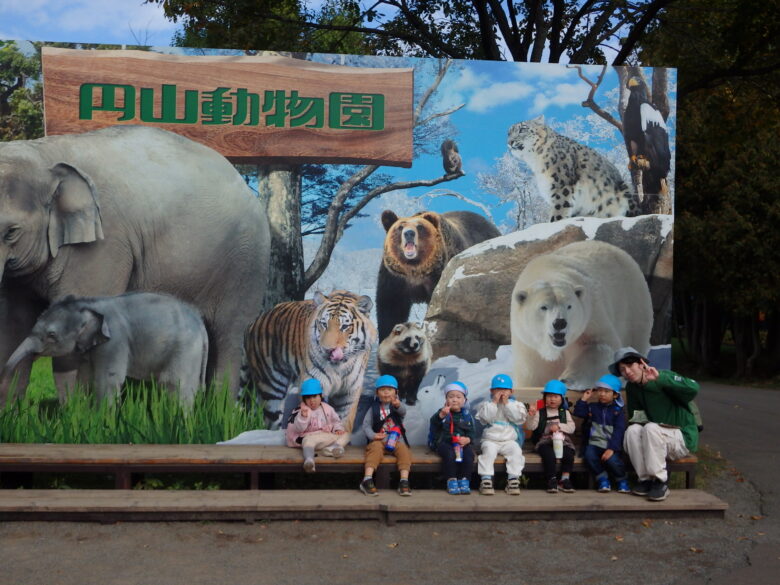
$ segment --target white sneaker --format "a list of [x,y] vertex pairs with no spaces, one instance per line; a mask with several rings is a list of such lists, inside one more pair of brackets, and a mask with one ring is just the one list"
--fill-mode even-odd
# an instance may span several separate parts
[[310,473],[315,472],[315,463],[313,458],[306,458],[303,464],[303,468],[305,472]]
[[494,495],[495,493],[492,480],[490,479],[482,479],[479,486],[479,493],[482,495]]

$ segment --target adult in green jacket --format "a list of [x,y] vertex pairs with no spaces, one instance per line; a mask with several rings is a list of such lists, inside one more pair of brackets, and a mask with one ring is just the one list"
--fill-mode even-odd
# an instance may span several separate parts
[[631,492],[636,495],[645,496],[652,501],[663,501],[669,494],[666,458],[678,459],[696,451],[698,444],[698,426],[689,405],[698,392],[699,386],[696,381],[667,370],[658,370],[647,363],[647,359],[631,347],[618,349],[609,370],[615,375],[619,375],[626,379],[627,410],[629,418],[629,424],[624,437],[624,447],[638,476],[639,483]]

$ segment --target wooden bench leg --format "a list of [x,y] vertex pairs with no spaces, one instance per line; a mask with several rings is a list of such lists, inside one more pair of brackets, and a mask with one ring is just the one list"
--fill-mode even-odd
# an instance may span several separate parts
[[696,466],[686,471],[686,489],[695,489],[696,485]]
[[378,489],[390,489],[390,476],[391,472],[390,465],[385,464],[380,466],[376,471],[375,474],[376,485]]
[[115,477],[115,489],[123,489],[127,490],[132,488],[132,476],[131,472],[118,470],[114,473]]

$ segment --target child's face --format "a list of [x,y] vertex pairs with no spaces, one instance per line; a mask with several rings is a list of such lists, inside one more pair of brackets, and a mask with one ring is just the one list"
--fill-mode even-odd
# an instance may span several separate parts
[[497,388],[492,388],[490,389],[491,395],[491,397],[494,398],[498,395],[499,396],[506,395],[507,397],[511,395],[514,391],[511,389]]
[[562,396],[558,394],[544,393],[544,400],[546,408],[556,409],[560,407],[562,403]]
[[595,389],[597,396],[599,402],[603,404],[608,404],[613,401],[614,393],[612,389],[602,388],[600,387]]
[[460,411],[465,403],[465,397],[463,393],[453,390],[446,393],[446,403],[448,407],[449,405],[451,411],[458,412]]
[[303,397],[303,403],[307,406],[312,409],[317,409],[321,405],[322,397],[321,393],[316,395],[312,395]]
[[396,395],[396,391],[393,387],[389,386],[384,386],[377,389],[377,395],[381,403],[390,403]]

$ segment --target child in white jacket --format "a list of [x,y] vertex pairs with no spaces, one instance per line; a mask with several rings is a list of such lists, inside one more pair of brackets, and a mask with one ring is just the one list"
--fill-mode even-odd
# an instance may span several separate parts
[[528,415],[524,404],[514,399],[511,378],[503,373],[492,378],[490,391],[491,399],[482,403],[476,415],[477,420],[488,426],[483,432],[481,443],[481,453],[478,459],[478,471],[481,477],[479,490],[481,495],[493,495],[495,492],[493,484],[494,466],[495,459],[499,454],[505,456],[508,479],[505,492],[510,495],[520,495],[520,478],[525,462],[518,433],[522,432],[522,426]]

